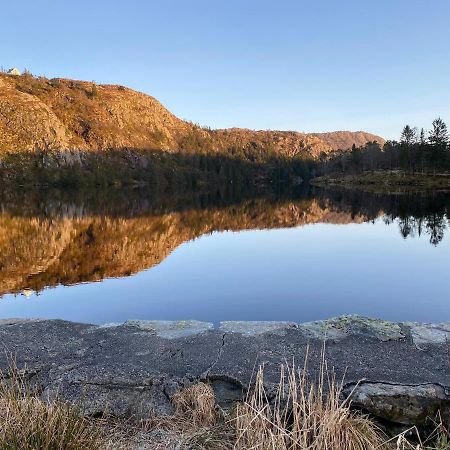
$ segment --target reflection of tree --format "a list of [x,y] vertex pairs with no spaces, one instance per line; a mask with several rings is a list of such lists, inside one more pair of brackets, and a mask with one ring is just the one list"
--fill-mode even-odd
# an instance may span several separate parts
[[450,194],[445,192],[430,193],[405,193],[400,195],[386,194],[375,194],[358,191],[350,191],[340,192],[329,190],[315,191],[315,195],[326,197],[333,206],[341,211],[348,211],[355,216],[364,216],[368,222],[380,217],[387,226],[397,222],[400,234],[404,238],[420,236],[425,232],[430,236],[430,243],[435,246],[441,242],[444,236],[448,221],[450,227]]
[[444,230],[446,229],[445,218],[443,215],[435,214],[426,217],[426,228],[427,232],[430,236],[430,243],[435,246],[441,242],[444,236]]
[[423,224],[425,224],[426,231],[430,236],[430,243],[435,246],[441,242],[444,236],[444,232],[446,228],[446,219],[445,215],[437,213],[432,213],[423,218],[422,217],[418,218],[410,216],[406,217],[402,217],[398,219],[399,230],[403,238],[418,236],[421,236],[422,232]]
[[419,237],[422,235],[423,223],[423,218],[421,217],[417,218],[416,219],[416,223],[417,233]]
[[399,220],[399,224],[400,232],[403,238],[405,239],[414,231],[412,222],[411,224],[412,218],[410,217],[406,217],[404,218],[400,218]]

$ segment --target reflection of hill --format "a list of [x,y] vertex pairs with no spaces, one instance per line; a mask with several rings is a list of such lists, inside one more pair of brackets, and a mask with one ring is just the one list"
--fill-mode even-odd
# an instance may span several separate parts
[[400,237],[426,235],[432,245],[438,245],[444,236],[450,209],[450,195],[441,192],[426,196],[414,194],[396,195],[377,195],[352,191],[312,190],[305,186],[298,192],[285,193],[281,199],[253,197],[245,192],[230,193],[213,191],[206,194],[185,191],[182,196],[158,196],[151,192],[128,190],[85,192],[59,191],[35,191],[32,195],[16,193],[9,197],[0,197],[0,295],[30,289],[38,290],[51,286],[101,280],[106,277],[119,277],[126,276],[157,265],[182,243],[214,231],[282,228],[318,223],[342,224],[369,221],[383,216],[385,223],[398,223]]
[[9,213],[0,214],[0,294],[19,292],[27,288],[38,290],[50,286],[100,280],[106,277],[116,277],[127,276],[158,264],[182,243],[213,231],[292,227],[321,222],[338,223],[360,222],[364,220],[362,216],[356,216],[333,209],[328,202],[309,199],[275,203],[262,200],[254,200],[223,208],[193,209],[169,213],[142,215],[130,218],[92,215],[66,215],[46,217],[42,216],[13,216]]

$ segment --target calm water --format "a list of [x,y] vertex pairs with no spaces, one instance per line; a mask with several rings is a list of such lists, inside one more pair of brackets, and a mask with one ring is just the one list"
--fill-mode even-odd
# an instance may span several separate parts
[[50,193],[36,197],[22,196],[4,199],[0,206],[0,318],[20,317],[57,318],[93,323],[119,322],[129,319],[198,319],[217,323],[221,320],[287,320],[300,322],[356,313],[383,319],[409,321],[450,321],[450,241],[446,233],[450,195],[441,193],[432,195],[380,195],[305,190],[280,199],[231,198],[195,196],[160,200],[139,192],[120,192],[89,198]]

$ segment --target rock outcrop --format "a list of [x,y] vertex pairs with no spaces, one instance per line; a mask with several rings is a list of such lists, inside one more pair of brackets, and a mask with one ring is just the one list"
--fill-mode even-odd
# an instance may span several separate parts
[[362,131],[353,132],[345,131],[333,131],[335,132],[316,133],[312,134],[318,138],[319,138],[330,146],[334,150],[346,150],[351,149],[354,144],[357,148],[363,146],[368,142],[378,142],[382,146],[385,142],[385,140],[379,136],[369,133]]
[[145,322],[137,321],[99,326],[52,320],[4,320],[0,322],[0,343],[5,350],[0,357],[0,368],[6,370],[8,363],[7,352],[16,356],[19,367],[25,367],[30,381],[41,387],[44,396],[59,395],[72,402],[81,401],[86,414],[97,415],[106,411],[119,417],[159,415],[172,413],[171,396],[181,387],[203,380],[212,383],[219,403],[225,407],[240,399],[250,384],[256,366],[265,365],[265,381],[269,389],[277,384],[281,364],[293,361],[302,366],[308,352],[308,375],[314,378],[320,365],[323,342],[328,367],[333,367],[338,379],[344,376],[344,394],[351,397],[353,405],[382,419],[405,425],[422,425],[439,413],[445,421],[450,421],[450,383],[447,341],[450,337],[450,324],[435,325],[385,322],[356,316],[346,316],[325,321],[304,324],[264,322],[226,322],[216,329],[210,323],[194,322]]
[[38,150],[46,152],[64,150],[97,151],[115,149],[159,150],[184,153],[223,153],[234,156],[240,152],[247,152],[264,157],[279,155],[286,157],[298,156],[316,158],[322,154],[327,154],[338,148],[343,148],[341,144],[344,138],[346,148],[354,144],[359,145],[374,139],[382,141],[379,137],[363,133],[339,132],[340,139],[332,133],[318,135],[289,131],[256,131],[245,129],[211,130],[177,118],[153,97],[118,85],[98,85],[92,82],[63,79],[36,78],[28,74],[13,77],[0,73],[0,156],[5,153],[32,152]]

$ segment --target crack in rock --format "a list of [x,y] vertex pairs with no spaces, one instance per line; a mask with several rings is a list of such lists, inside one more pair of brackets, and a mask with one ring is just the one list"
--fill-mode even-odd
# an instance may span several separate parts
[[225,338],[227,334],[226,332],[222,334],[221,344],[218,350],[216,359],[215,360],[208,369],[206,369],[203,373],[200,378],[203,379],[207,379],[209,375],[215,366],[216,366],[220,359],[222,355],[224,346],[225,346]]

